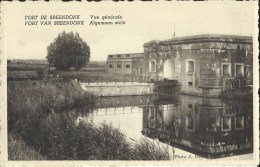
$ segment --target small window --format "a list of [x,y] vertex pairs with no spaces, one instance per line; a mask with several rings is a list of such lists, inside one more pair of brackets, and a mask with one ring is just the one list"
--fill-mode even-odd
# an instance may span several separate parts
[[239,63],[235,64],[235,76],[244,76],[244,64],[240,63],[242,64],[237,64]]
[[126,68],[130,68],[130,64],[126,64]]
[[138,73],[139,75],[139,69],[137,68],[135,70],[137,75]]
[[155,61],[151,61],[150,64],[150,70],[151,72],[155,72],[156,70],[156,62]]
[[155,112],[153,107],[151,107],[150,110],[149,115],[150,119],[154,119],[155,117]]
[[188,60],[186,63],[186,72],[189,73],[194,73],[195,71],[194,61],[192,61]]
[[186,126],[186,130],[189,130],[194,131],[195,129],[195,121],[192,117],[188,117],[186,116],[185,122]]
[[194,84],[192,82],[188,82],[188,86],[192,86]]
[[122,55],[117,55],[118,58],[122,57],[120,56]]
[[193,124],[195,124],[193,122],[194,120],[190,118],[187,120],[187,129],[193,129],[194,128]]
[[244,127],[244,116],[236,116],[235,119],[235,129],[243,129]]
[[222,131],[230,131],[231,129],[231,118],[229,117],[225,117],[227,118],[223,118],[222,121]]
[[188,108],[192,108],[192,104],[190,103],[188,103]]
[[111,64],[109,64],[109,68],[113,68],[113,65]]
[[163,105],[163,110],[166,111],[168,110],[168,105]]
[[121,64],[117,64],[117,68],[121,68]]
[[230,63],[226,63],[228,64],[222,64],[222,75],[225,76],[230,76],[231,74],[231,70],[230,65],[231,67]]
[[126,57],[130,57],[129,53],[128,55],[127,53]]

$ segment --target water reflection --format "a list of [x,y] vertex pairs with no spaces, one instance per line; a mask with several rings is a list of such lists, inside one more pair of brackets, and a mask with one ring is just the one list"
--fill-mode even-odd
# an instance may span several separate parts
[[159,139],[160,141],[168,143],[179,148],[207,158],[215,158],[247,153],[252,152],[253,144],[253,132],[252,103],[248,102],[234,101],[222,101],[221,99],[178,95],[168,100],[160,100],[160,98],[154,100],[154,105],[143,107],[143,128],[142,133],[147,136],[154,139]]
[[150,96],[133,96],[111,97],[105,97],[96,99],[96,108],[87,117],[79,116],[78,120],[89,119],[97,124],[103,122],[111,123],[114,127],[118,128],[131,138],[138,138],[144,136],[161,141],[162,142],[197,155],[208,158],[215,158],[224,157],[241,154],[251,153],[253,149],[253,107],[252,102],[223,100],[216,98],[206,98],[193,96],[177,95],[168,97],[156,95]]

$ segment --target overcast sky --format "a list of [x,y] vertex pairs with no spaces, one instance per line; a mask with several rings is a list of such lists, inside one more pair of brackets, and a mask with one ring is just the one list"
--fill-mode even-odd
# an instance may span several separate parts
[[[70,32],[68,31],[78,32],[90,47],[91,53],[91,60],[95,61],[100,60],[106,60],[108,54],[143,52],[143,43],[153,40],[164,40],[172,38],[174,30],[179,37],[184,36],[204,34],[222,34],[245,35],[253,35],[256,25],[255,17],[257,2],[233,2],[229,3],[217,2],[161,2],[147,3],[141,2],[127,3],[117,3],[113,2],[99,3],[66,3],[54,2],[51,4],[43,2],[44,3],[4,3],[3,9],[4,17],[4,31],[8,59],[45,59],[47,52],[47,46],[52,42],[57,35],[63,31]],[[51,25],[47,26],[24,26],[25,15],[80,15],[80,19],[85,22],[85,26],[55,26]],[[90,15],[96,15],[100,16],[107,15],[121,15],[126,23],[125,25],[111,26],[97,26],[89,25],[90,20]]]

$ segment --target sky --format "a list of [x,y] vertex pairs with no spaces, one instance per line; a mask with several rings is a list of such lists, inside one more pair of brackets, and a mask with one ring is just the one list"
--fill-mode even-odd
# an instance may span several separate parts
[[[164,40],[171,39],[175,31],[177,37],[205,34],[221,34],[244,35],[252,36],[256,30],[257,24],[256,18],[257,2],[155,2],[151,3],[138,2],[130,3],[126,2],[120,3],[111,2],[97,3],[80,3],[78,2],[72,3],[52,2],[52,4],[44,2],[34,3],[11,3],[5,2],[2,7],[3,17],[5,46],[8,59],[45,59],[47,52],[47,48],[61,32],[77,32],[90,47],[91,55],[90,61],[105,61],[108,54],[133,53],[139,53],[143,52],[143,44],[152,40]],[[84,21],[84,25],[72,26],[64,25],[60,26],[48,25],[25,25],[25,17],[30,15],[53,15],[80,15],[80,20]],[[89,25],[91,19],[90,14],[101,17],[107,15],[122,16],[122,20],[126,22],[125,25],[101,26],[97,26]]]

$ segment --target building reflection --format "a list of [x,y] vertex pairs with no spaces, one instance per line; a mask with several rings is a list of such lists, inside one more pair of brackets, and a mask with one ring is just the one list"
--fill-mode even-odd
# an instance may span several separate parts
[[143,127],[142,134],[151,138],[156,139],[181,149],[194,153],[194,154],[208,158],[216,158],[241,154],[250,153],[253,149],[253,123],[252,110],[253,112],[252,102],[230,101],[225,101],[215,98],[207,98],[191,96],[177,95],[166,99],[156,98],[153,105],[143,107]]

